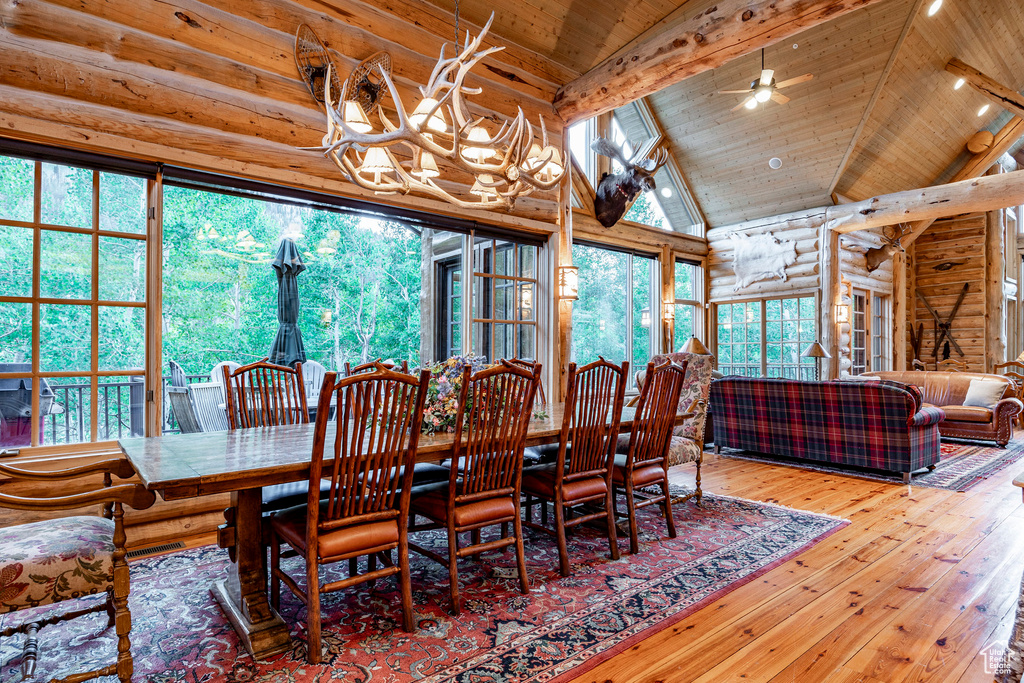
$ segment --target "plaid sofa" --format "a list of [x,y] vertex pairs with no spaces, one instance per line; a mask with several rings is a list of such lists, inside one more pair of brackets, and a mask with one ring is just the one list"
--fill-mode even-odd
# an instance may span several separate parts
[[938,463],[940,439],[938,424],[945,418],[942,409],[922,406],[921,393],[914,387],[895,382],[807,382],[779,379],[757,379],[741,377],[726,377],[712,382],[710,403],[715,426],[715,446],[747,450],[764,453],[903,473],[905,480],[909,480],[909,473]]

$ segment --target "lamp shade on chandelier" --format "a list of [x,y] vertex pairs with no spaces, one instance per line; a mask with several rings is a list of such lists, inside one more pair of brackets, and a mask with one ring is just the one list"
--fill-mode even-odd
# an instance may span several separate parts
[[[494,13],[475,40],[467,34],[465,47],[453,57],[446,57],[447,44],[442,46],[438,62],[410,114],[391,77],[390,70],[379,65],[356,69],[345,83],[341,93],[331,92],[332,79],[329,74],[324,80],[324,102],[327,118],[327,133],[318,149],[334,162],[346,178],[360,187],[380,194],[413,193],[435,197],[466,209],[511,210],[518,197],[558,187],[566,171],[560,150],[549,142],[543,119],[536,130],[520,108],[516,117],[503,119],[494,131],[492,117],[473,117],[463,95],[480,95],[483,89],[465,86],[466,75],[479,61],[504,47],[479,48],[494,19]],[[394,103],[395,113],[391,118],[382,105],[383,96],[376,100],[374,111],[366,111],[353,93],[365,90],[371,75]],[[453,188],[464,187],[466,175],[473,179],[468,191]],[[445,178],[456,169],[458,178]]]

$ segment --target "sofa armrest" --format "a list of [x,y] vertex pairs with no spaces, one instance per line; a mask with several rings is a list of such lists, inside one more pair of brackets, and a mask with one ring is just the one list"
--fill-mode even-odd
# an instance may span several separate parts
[[1024,410],[1024,404],[1018,398],[1003,398],[994,406],[994,417],[995,421],[1003,419],[1004,414],[1010,421]]
[[908,425],[913,426],[926,426],[941,423],[945,418],[945,413],[941,408],[933,407],[924,407],[908,419]]

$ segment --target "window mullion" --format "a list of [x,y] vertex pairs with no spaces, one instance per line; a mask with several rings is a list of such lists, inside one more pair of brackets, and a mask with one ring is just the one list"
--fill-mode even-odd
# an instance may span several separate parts
[[96,442],[98,434],[98,415],[99,411],[98,390],[98,379],[95,373],[99,371],[99,270],[99,196],[100,176],[98,171],[93,171],[92,198],[92,226],[91,293],[91,370],[93,374],[90,381],[90,442]]
[[36,160],[34,169],[33,226],[32,309],[32,334],[31,371],[32,375],[30,396],[31,416],[30,414],[31,445],[35,447],[40,445],[39,433],[42,420],[40,413],[40,351],[41,347],[40,332],[41,314],[38,300],[41,292],[41,279],[40,275],[41,259],[41,230],[39,226],[41,219],[42,163]]
[[767,308],[766,306],[767,300],[761,298],[760,303],[761,313],[760,318],[761,332],[760,337],[761,355],[761,377],[767,377],[767,327],[766,316]]

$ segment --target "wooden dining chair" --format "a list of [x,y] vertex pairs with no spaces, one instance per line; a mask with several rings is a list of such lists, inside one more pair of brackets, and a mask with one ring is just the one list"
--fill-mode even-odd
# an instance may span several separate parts
[[968,364],[965,360],[961,360],[952,358],[948,358],[936,363],[936,371],[957,372],[968,372]]
[[[68,510],[102,504],[102,516],[71,516],[0,528],[0,615],[105,594],[107,600],[70,608],[59,608],[48,614],[36,612],[19,623],[0,630],[0,637],[7,638],[21,631],[26,637],[21,665],[23,680],[32,680],[39,652],[37,632],[45,626],[99,612],[108,614],[107,628],[114,628],[117,640],[116,661],[108,666],[67,676],[61,681],[83,681],[106,676],[117,676],[121,682],[132,681],[133,663],[130,640],[131,618],[128,601],[130,589],[129,568],[126,561],[124,507],[145,510],[155,503],[155,494],[139,484],[113,484],[112,475],[125,480],[136,473],[125,459],[115,458],[61,470],[44,472],[0,464],[0,476],[9,477],[13,482],[32,481],[52,485],[55,496],[40,498],[0,493],[0,508],[34,511]],[[63,489],[70,480],[100,474],[104,477],[103,486],[67,495]]]
[[[445,528],[448,534],[448,558],[410,542],[410,548],[448,567],[453,615],[460,612],[457,559],[514,545],[518,568],[520,588],[524,594],[530,592],[525,563],[520,500],[523,450],[541,369],[538,365],[531,371],[502,359],[495,365],[473,374],[468,364],[464,369],[458,404],[458,412],[449,481],[415,487],[412,492],[410,531]],[[504,525],[512,523],[513,533],[485,542],[479,540],[479,530],[491,526]],[[458,533],[473,532],[471,542],[461,548]],[[413,524],[416,515],[427,518],[431,522],[420,527]]]
[[[522,492],[526,497],[528,525],[556,535],[559,554],[559,569],[562,576],[569,576],[571,567],[568,555],[566,529],[585,523],[602,519],[606,520],[611,559],[619,559],[612,489],[612,468],[629,367],[628,361],[620,367],[600,358],[578,370],[575,363],[570,363],[567,384],[567,391],[556,462],[523,469]],[[530,511],[534,498],[554,506],[554,529],[532,524]],[[566,514],[583,504],[598,504],[603,508],[570,517]]]
[[308,423],[309,417],[301,364],[296,363],[295,367],[277,365],[262,360],[230,370],[227,366],[223,367],[224,383],[226,390],[226,407],[230,428],[234,429]]
[[[399,367],[399,364],[389,360],[383,362],[379,357],[373,361],[353,366],[347,360],[344,364],[344,369],[345,377],[349,377],[353,375],[374,370],[378,363],[389,369],[395,369]],[[401,372],[408,373],[408,361],[403,359],[400,366]]]
[[[531,372],[540,364],[537,361],[517,358],[509,359],[509,362],[523,367]],[[547,402],[546,395],[544,390],[543,381],[538,382],[537,398],[542,406],[546,406]]]
[[[638,553],[638,529],[636,513],[639,508],[657,504],[662,506],[670,538],[675,538],[676,534],[672,513],[668,477],[668,454],[680,395],[685,377],[687,362],[681,364],[667,363],[656,366],[652,363],[648,364],[645,381],[641,390],[629,439],[628,451],[624,454],[616,454],[613,467],[613,501],[619,489],[623,489],[626,499],[630,533],[630,553]],[[637,490],[658,486],[661,494],[643,494]]]
[[[321,659],[320,595],[397,574],[401,593],[403,629],[408,632],[414,631],[408,547],[408,525],[412,469],[421,430],[422,414],[430,373],[422,370],[418,378],[391,370],[378,363],[374,370],[338,380],[335,372],[327,373],[317,412],[306,504],[280,511],[271,516],[271,602],[276,610],[280,608],[280,585],[282,581],[307,607],[308,661],[316,665]],[[383,561],[383,567],[328,583],[320,583],[319,566],[362,556],[376,557]],[[305,590],[280,567],[281,541],[299,553],[305,560]],[[336,430],[330,443],[327,437],[331,396],[337,395]],[[313,493],[322,478],[330,483],[326,500]],[[398,564],[393,563],[390,552],[398,549]]]

